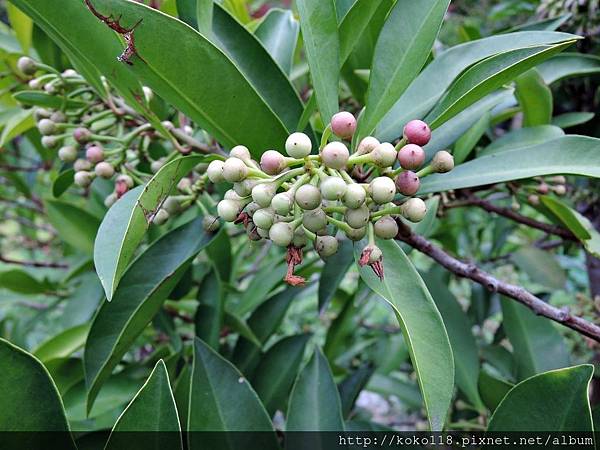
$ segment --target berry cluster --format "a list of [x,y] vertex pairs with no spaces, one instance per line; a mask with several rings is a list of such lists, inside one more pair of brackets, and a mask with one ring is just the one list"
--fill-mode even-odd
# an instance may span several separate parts
[[[242,145],[232,148],[229,159],[211,162],[207,170],[208,177],[213,183],[228,182],[234,184],[217,206],[219,216],[226,222],[243,223],[251,240],[270,239],[274,244],[288,249],[288,273],[285,280],[292,285],[304,283],[303,279],[294,275],[294,267],[302,261],[302,250],[310,241],[316,252],[324,259],[333,255],[338,251],[338,231],[354,242],[367,237],[369,242],[362,252],[360,265],[370,265],[379,277],[383,278],[382,252],[375,244],[375,236],[384,239],[393,239],[398,233],[397,219],[404,218],[411,222],[420,222],[427,212],[425,201],[415,196],[419,192],[421,178],[430,174],[448,172],[454,168],[453,156],[445,151],[438,152],[427,167],[422,168],[427,157],[423,147],[431,140],[431,131],[426,123],[416,120],[409,122],[404,129],[404,136],[396,146],[390,143],[381,143],[372,136],[363,138],[352,155],[343,140],[351,140],[355,134],[357,123],[353,115],[347,112],[340,112],[333,117],[323,136],[318,154],[312,154],[313,144],[305,133],[291,134],[285,144],[287,156],[275,150],[269,150],[263,153],[259,162],[253,160],[248,149]],[[340,140],[332,140],[334,134]]]

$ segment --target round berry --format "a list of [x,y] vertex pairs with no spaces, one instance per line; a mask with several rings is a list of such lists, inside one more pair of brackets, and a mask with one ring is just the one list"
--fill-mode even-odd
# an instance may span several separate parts
[[22,56],[17,62],[17,69],[24,74],[29,76],[34,75],[37,70],[37,65],[35,61],[27,56]]
[[282,192],[274,196],[272,201],[271,206],[276,213],[280,215],[285,216],[291,211],[293,204],[293,199],[292,195],[288,192]]
[[404,171],[397,176],[395,182],[396,187],[399,193],[405,196],[412,196],[417,193],[420,187],[420,180],[416,173],[409,171]]
[[371,182],[369,186],[369,192],[371,197],[375,203],[379,204],[383,204],[391,202],[394,198],[396,194],[396,186],[393,180],[387,177],[378,177]]
[[300,227],[296,229],[292,243],[293,246],[297,248],[302,248],[306,246],[308,242],[308,239],[304,231],[305,230]]
[[367,227],[362,227],[364,228],[356,229],[352,228],[349,230],[345,231],[345,235],[351,240],[356,242],[361,240],[366,236],[367,232]]
[[404,137],[409,143],[414,144],[421,146],[425,146],[430,142],[431,138],[431,131],[428,125],[424,122],[420,120],[412,120],[405,126],[403,134]]
[[380,145],[380,141],[374,137],[368,136],[361,140],[360,144],[358,146],[357,150],[357,154],[360,155],[367,154],[373,151],[376,147]]
[[351,113],[343,111],[336,114],[332,117],[331,122],[331,128],[334,134],[341,138],[346,139],[350,138],[354,135],[357,126],[357,122],[355,118]]
[[255,225],[260,228],[265,229],[270,229],[274,222],[274,213],[272,209],[268,208],[263,208],[265,209],[260,209],[254,212],[252,219]]
[[291,244],[294,237],[294,231],[291,226],[291,225],[285,222],[278,222],[271,227],[269,231],[269,237],[273,243],[281,247],[287,247]]
[[243,198],[250,196],[252,192],[252,190],[256,185],[256,181],[254,180],[247,179],[241,182],[234,183],[233,188],[238,195]]
[[95,145],[94,146],[90,146],[86,151],[86,156],[87,160],[94,164],[98,163],[104,160],[104,152],[102,148],[102,147]]
[[209,165],[206,172],[209,179],[212,183],[219,183],[224,181],[223,171],[224,167],[224,162],[220,160],[213,160]]
[[67,121],[68,120],[65,114],[61,111],[55,111],[55,112],[51,114],[50,119],[51,120],[56,123],[63,123]]
[[320,191],[316,187],[309,184],[306,184],[298,188],[295,195],[295,200],[298,205],[301,208],[305,210],[312,210],[316,208],[320,205],[322,200]]
[[431,163],[431,166],[434,172],[439,173],[446,173],[452,171],[454,168],[454,158],[449,152],[445,151],[438,151],[435,155]]
[[50,118],[53,113],[47,109],[39,107],[35,107],[33,113],[34,118],[37,122],[44,118]]
[[238,145],[231,149],[230,153],[230,157],[234,157],[242,160],[243,161],[247,161],[251,160],[251,156],[250,152],[248,148],[242,145]]
[[181,205],[180,201],[176,198],[172,196],[168,196],[163,203],[162,208],[166,210],[170,215],[174,215],[178,214],[181,210]]
[[396,237],[398,233],[399,229],[397,224],[394,218],[390,216],[384,216],[375,222],[374,227],[374,231],[376,235],[380,238],[385,239],[392,239]]
[[256,233],[262,238],[269,238],[269,230],[262,229],[257,227],[256,229]]
[[170,217],[169,213],[165,210],[163,209],[159,209],[152,219],[152,223],[158,226],[160,226],[166,223]]
[[310,139],[307,135],[303,133],[298,132],[290,135],[286,141],[285,146],[286,151],[289,156],[293,158],[300,159],[304,158],[310,155],[312,148],[312,143]]
[[232,183],[237,182],[243,181],[248,175],[248,168],[245,163],[241,160],[237,158],[229,158],[224,162],[223,169],[223,176],[225,180]]
[[77,158],[78,153],[77,149],[73,146],[64,146],[59,149],[58,154],[59,159],[64,162],[74,162]]
[[73,132],[73,137],[76,141],[77,142],[81,144],[84,144],[90,141],[92,137],[92,135],[91,131],[86,128],[82,127],[77,127]]
[[335,237],[331,236],[318,236],[315,241],[314,244],[315,251],[318,253],[321,258],[327,258],[337,253],[339,246],[339,242]]
[[406,202],[402,205],[401,210],[403,216],[410,221],[416,223],[422,221],[425,216],[427,212],[427,208],[425,202],[418,198],[411,198]]
[[74,180],[75,184],[81,187],[88,187],[91,183],[93,179],[93,175],[90,172],[86,171],[79,171],[74,174]]
[[380,167],[389,167],[393,166],[395,162],[397,157],[397,153],[394,146],[389,143],[382,143],[373,149],[370,154],[374,164]]
[[567,191],[567,189],[565,185],[564,184],[562,185],[558,185],[553,187],[552,189],[556,195],[561,196],[562,196],[566,195]]
[[60,143],[62,141],[55,136],[43,136],[41,140],[42,145],[46,148],[49,149],[53,149],[57,147]]
[[347,185],[345,181],[340,177],[330,176],[320,183],[320,190],[323,198],[327,200],[333,201],[342,199],[345,194],[347,189]]
[[42,88],[42,84],[40,80],[41,79],[33,78],[35,79],[31,79],[28,83],[29,88],[33,90],[39,90]]
[[419,168],[423,165],[426,156],[424,151],[422,147],[414,144],[408,144],[400,149],[398,153],[398,160],[402,168],[409,170],[415,170]]
[[39,120],[37,127],[41,134],[45,136],[48,136],[56,134],[57,130],[56,123],[49,119],[44,119],[46,118]]
[[270,175],[276,175],[280,173],[287,167],[286,164],[285,157],[280,153],[274,150],[268,150],[261,155],[260,165],[261,169],[266,173]]
[[277,188],[274,184],[266,183],[255,185],[252,191],[252,197],[254,201],[259,205],[264,208],[269,207],[276,193]]
[[96,165],[94,171],[97,176],[106,179],[111,179],[115,172],[114,167],[109,163],[105,162],[101,162],[97,164]]
[[357,184],[351,184],[347,186],[347,188],[343,198],[343,204],[349,208],[355,209],[360,207],[365,203],[367,194],[365,190],[361,185]]
[[345,214],[345,220],[347,224],[351,227],[355,229],[359,229],[366,226],[368,224],[370,216],[370,209],[364,205],[356,209],[348,209]]
[[218,213],[221,218],[227,222],[234,222],[238,217],[241,211],[241,205],[239,201],[234,200],[224,199],[218,203],[217,208]]
[[118,183],[122,184],[128,188],[132,188],[134,186],[134,182],[131,176],[123,174],[119,175],[118,175],[115,181]]
[[92,168],[92,164],[88,161],[84,159],[77,159],[74,164],[73,167],[76,172],[81,171],[88,171]]
[[257,211],[262,208],[260,205],[255,202],[250,202],[245,208],[246,213],[250,215],[251,217]]
[[321,152],[321,160],[325,166],[334,169],[344,169],[347,165],[350,155],[347,146],[340,142],[331,142],[325,146]]
[[303,214],[303,226],[310,231],[316,233],[324,229],[327,225],[327,215],[320,207],[311,211],[308,211]]
[[203,217],[203,228],[206,232],[210,233],[214,233],[215,232],[219,229],[220,225],[218,218],[212,215],[207,215]]

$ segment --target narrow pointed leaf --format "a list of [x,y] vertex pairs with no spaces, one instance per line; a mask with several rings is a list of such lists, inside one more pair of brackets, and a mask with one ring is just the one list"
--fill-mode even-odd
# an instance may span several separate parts
[[552,118],[553,108],[553,99],[552,92],[536,69],[531,69],[517,78],[515,95],[521,107],[524,116],[523,127],[529,127],[550,124]]
[[479,156],[487,156],[496,153],[500,153],[506,151],[510,151],[515,149],[533,146],[559,138],[565,135],[564,131],[553,125],[542,125],[542,126],[523,128],[514,130],[507,133],[495,141],[479,152]]
[[299,32],[299,22],[294,16],[292,11],[275,8],[272,8],[263,19],[255,31],[255,35],[262,43],[265,48],[288,76],[291,72],[293,57],[298,42]]
[[43,362],[53,359],[60,358],[66,358],[76,351],[83,347],[89,330],[89,324],[85,323],[65,330],[42,343],[32,353]]
[[353,262],[352,256],[353,252],[353,247],[349,241],[343,241],[337,253],[326,260],[319,281],[318,300],[319,298],[319,310],[324,311],[333,297],[341,282],[345,276]]
[[365,31],[368,27],[373,17],[380,6],[380,2],[369,0],[356,0],[341,22],[339,27],[340,45],[340,64],[342,67],[349,57]]
[[563,53],[541,64],[538,68],[545,82],[549,85],[557,82],[563,79],[579,76],[587,76],[600,73],[600,57],[595,55],[576,53]]

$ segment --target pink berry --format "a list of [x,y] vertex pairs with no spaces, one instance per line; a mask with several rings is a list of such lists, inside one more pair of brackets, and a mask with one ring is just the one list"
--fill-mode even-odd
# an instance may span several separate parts
[[104,160],[104,154],[103,149],[99,146],[94,145],[94,146],[89,147],[86,151],[86,157],[88,161],[95,164],[100,162]]
[[411,196],[417,193],[420,187],[420,180],[418,176],[414,172],[410,171],[404,171],[397,177],[395,181],[397,190],[403,195],[407,196]]
[[420,168],[423,164],[425,160],[425,152],[422,147],[414,144],[409,144],[400,149],[398,155],[398,159],[402,168],[410,170],[414,170]]
[[431,131],[428,125],[424,122],[420,120],[413,120],[406,125],[404,129],[404,137],[409,143],[414,144],[421,146],[427,145],[431,139]]
[[334,169],[344,169],[348,162],[350,154],[348,148],[343,143],[339,142],[331,142],[325,146],[321,152],[321,157],[323,164],[327,167]]
[[350,138],[354,135],[357,126],[357,122],[355,118],[351,113],[342,111],[336,114],[332,117],[331,122],[331,128],[334,134],[341,138],[346,139]]
[[266,173],[270,175],[275,175],[280,173],[286,168],[286,164],[285,157],[280,153],[274,150],[267,150],[261,157],[260,165],[262,170]]

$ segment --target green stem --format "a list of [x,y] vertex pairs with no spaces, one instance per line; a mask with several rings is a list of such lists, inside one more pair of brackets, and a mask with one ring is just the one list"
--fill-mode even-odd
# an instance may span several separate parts
[[339,229],[345,232],[350,232],[352,231],[351,227],[347,224],[343,222],[328,216],[327,219],[328,222],[335,226]]
[[395,150],[398,151],[403,147],[406,145],[407,145],[408,141],[403,137],[397,144],[395,147]]
[[372,214],[371,215],[371,219],[377,219],[384,216],[389,215],[400,215],[401,213],[401,207],[399,206],[393,206],[395,207],[391,207],[380,210]]
[[332,132],[331,125],[329,124],[325,129],[322,136],[320,145],[319,150],[322,150],[328,143],[330,136],[331,138]]
[[347,166],[350,167],[357,165],[371,162],[372,158],[371,154],[364,154],[366,155],[352,156],[350,157],[348,161]]
[[431,165],[422,169],[415,174],[420,178],[423,178],[430,175],[434,173],[432,168]]
[[348,208],[343,206],[328,206],[323,208],[322,209],[327,213],[338,213],[345,214]]
[[305,234],[311,241],[315,241],[317,237],[317,235],[309,230],[303,226],[302,227],[302,228]]

